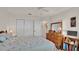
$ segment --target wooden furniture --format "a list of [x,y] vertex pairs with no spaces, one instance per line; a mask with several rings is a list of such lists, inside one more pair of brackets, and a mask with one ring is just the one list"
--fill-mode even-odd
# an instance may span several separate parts
[[62,35],[62,22],[53,22],[55,23],[51,23],[51,30],[49,30],[49,32],[47,34],[47,39],[55,43],[56,47],[59,49],[63,49],[63,39],[64,39]]
[[55,44],[58,49],[62,49],[63,47],[63,35],[62,37],[61,33],[50,30],[49,31],[47,34],[47,39],[53,42],[54,44],[55,42]]
[[[66,50],[67,51],[78,51],[79,49],[79,38],[75,36],[71,36],[67,35],[68,36],[64,36],[66,37],[64,41],[63,42],[63,49]],[[65,46],[64,44],[66,44],[66,46],[68,46],[68,47],[65,47]],[[64,47],[66,48],[65,49],[64,48]]]

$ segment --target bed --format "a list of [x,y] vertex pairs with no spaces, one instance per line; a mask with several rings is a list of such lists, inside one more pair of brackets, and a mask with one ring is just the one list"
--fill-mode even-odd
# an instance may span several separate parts
[[0,51],[57,51],[57,50],[54,43],[50,42],[51,41],[44,39],[46,38],[40,37],[33,37],[29,36],[31,37],[17,37],[11,38],[11,37],[7,40],[6,40],[2,43],[0,43]]

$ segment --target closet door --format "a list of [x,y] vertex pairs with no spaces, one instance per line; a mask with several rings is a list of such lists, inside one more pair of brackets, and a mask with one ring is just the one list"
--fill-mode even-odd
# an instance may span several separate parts
[[42,25],[41,21],[37,20],[33,21],[34,23],[34,36],[42,36]]
[[23,36],[24,34],[24,19],[17,19],[16,22],[16,28],[17,36]]
[[25,21],[25,36],[33,36],[33,21],[29,18],[28,17]]

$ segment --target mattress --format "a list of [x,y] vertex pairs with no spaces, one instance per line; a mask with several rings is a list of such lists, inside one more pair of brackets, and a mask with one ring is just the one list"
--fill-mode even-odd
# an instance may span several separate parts
[[57,50],[54,43],[51,42],[42,37],[18,37],[14,38],[10,38],[2,43],[0,43],[0,51],[56,51]]

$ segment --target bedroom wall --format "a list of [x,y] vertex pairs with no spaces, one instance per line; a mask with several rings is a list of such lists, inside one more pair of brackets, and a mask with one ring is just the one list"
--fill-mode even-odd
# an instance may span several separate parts
[[[40,34],[42,34],[42,36],[46,38],[46,34],[50,28],[50,16],[37,17],[37,20],[40,24],[41,27],[43,27],[40,29],[41,32]],[[39,27],[39,26],[36,26]],[[47,23],[45,24],[45,23]],[[47,25],[46,25],[47,24]],[[39,29],[39,28],[38,28]]]
[[[32,27],[33,24],[32,24],[34,20],[35,26],[34,24],[35,27],[34,32],[35,36],[41,36],[45,35],[47,31],[44,32],[45,28],[44,31],[42,27],[43,23],[42,25],[43,21],[45,21],[49,24],[46,25],[50,25],[50,17],[48,16],[41,16],[43,17],[37,16],[31,16],[31,17],[24,15],[20,15],[16,16],[10,13],[6,12],[4,8],[2,9],[1,7],[0,12],[0,30],[8,30],[8,32],[12,31],[15,36],[16,34],[16,19],[24,19],[26,24],[25,26],[26,26],[24,30],[25,30],[25,34],[26,36],[30,36],[33,35],[33,27],[32,29],[33,25]],[[50,29],[50,26],[48,26],[48,29]],[[29,25],[27,23],[31,23]],[[29,27],[29,29],[26,28]],[[30,22],[30,21],[31,21],[32,22]]]
[[8,13],[8,10],[7,13],[5,8],[0,8],[0,31],[3,30],[8,30],[8,32],[11,30],[13,30],[14,34],[16,32],[15,27],[15,22],[14,18],[12,14]]
[[[72,8],[68,10],[58,14],[53,17],[53,22],[57,22],[61,20],[59,19],[61,19],[63,23],[62,27],[63,25],[63,34],[66,35],[67,35],[67,30],[76,31],[78,31],[78,37],[79,35],[79,8]],[[76,27],[70,27],[70,18],[73,17],[76,16],[76,23],[77,23]]]
[[9,21],[9,15],[8,17],[7,13],[5,13],[0,10],[0,30],[4,30],[8,27],[6,26],[9,26],[10,22]]
[[[15,36],[16,34],[16,19],[24,19],[25,21],[25,29],[24,27],[25,32],[24,35],[29,36],[31,36],[35,34],[35,36],[41,36],[46,35],[46,33],[48,29],[49,31],[50,27],[50,17],[48,16],[40,16],[42,17],[38,16],[33,16],[19,15],[20,14],[15,15],[7,11],[9,10],[5,8],[0,8],[0,30],[8,30],[8,34],[11,30]],[[43,26],[43,21],[46,21],[48,26],[48,28],[46,31],[46,29],[43,30],[42,24]],[[33,29],[33,24],[32,24],[34,21],[35,25],[34,23],[35,29]],[[34,34],[33,32],[34,30]]]

